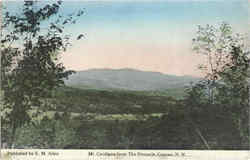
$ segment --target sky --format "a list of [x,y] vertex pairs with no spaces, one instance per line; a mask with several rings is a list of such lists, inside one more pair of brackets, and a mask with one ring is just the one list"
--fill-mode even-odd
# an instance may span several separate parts
[[[69,0],[63,3],[62,13],[67,14],[76,11],[79,9],[84,8],[85,13],[75,25],[69,27],[67,31],[77,34],[83,33],[86,37],[80,41],[73,41],[73,46],[61,55],[60,61],[63,62],[67,69],[80,70],[84,70],[94,68],[110,68],[114,69],[127,68],[131,68],[148,71],[153,71],[176,75],[187,75],[200,76],[201,72],[197,69],[197,65],[203,62],[203,58],[191,50],[192,46],[191,42],[195,35],[199,25],[211,24],[217,26],[224,21],[232,25],[235,32],[244,33],[248,32],[249,20],[249,5],[247,0],[153,0],[95,0],[83,1]],[[16,7],[11,2],[8,7]]]

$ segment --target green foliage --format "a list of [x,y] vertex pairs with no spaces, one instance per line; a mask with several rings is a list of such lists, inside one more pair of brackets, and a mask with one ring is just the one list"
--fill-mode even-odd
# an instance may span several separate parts
[[[225,100],[224,102],[238,103],[238,105],[244,106],[248,105],[249,94],[248,79],[250,75],[249,74],[249,65],[250,59],[248,58],[248,54],[247,52],[243,52],[241,48],[239,47],[234,47],[234,45],[231,52],[230,61],[226,63],[223,67],[223,71],[219,73],[224,83],[219,86],[219,97],[217,98],[221,98]],[[231,100],[230,97],[235,97]]]
[[233,34],[232,28],[228,23],[224,22],[218,27],[215,27],[211,25],[202,26],[198,26],[197,36],[193,40],[193,50],[202,55],[205,56],[206,60],[205,63],[201,64],[199,68],[205,73],[205,78],[211,81],[213,81],[219,79],[219,75],[218,74],[222,71],[223,67],[230,57],[230,51],[232,50],[232,46],[236,46],[243,47],[244,43],[243,42],[244,39],[242,35],[238,34]]
[[224,109],[230,112],[231,122],[238,130],[240,142],[239,143],[243,146],[250,143],[248,126],[249,120],[249,99],[250,95],[249,90],[249,61],[250,63],[249,53],[246,49],[243,36],[239,34],[233,34],[231,26],[226,23],[222,23],[218,29],[212,26],[208,25],[204,27],[199,26],[197,34],[197,38],[193,39],[194,45],[194,49],[198,53],[206,56],[207,63],[201,65],[200,69],[205,71],[205,75],[204,80],[190,87],[187,93],[188,95],[185,100],[186,104],[190,105],[190,110],[199,110],[203,106],[211,108],[215,105]]
[[22,9],[18,13],[14,14],[7,10],[4,11],[1,36],[1,87],[3,91],[3,99],[4,103],[1,111],[8,109],[8,111],[4,118],[9,121],[9,126],[13,128],[12,133],[13,139],[14,137],[16,128],[20,127],[27,123],[29,123],[32,117],[29,116],[28,111],[35,107],[38,108],[35,116],[51,107],[50,103],[48,99],[51,98],[54,89],[64,84],[63,79],[68,77],[74,71],[66,71],[62,63],[57,62],[57,54],[63,51],[65,51],[70,44],[70,36],[64,33],[64,27],[67,23],[71,24],[75,23],[75,17],[80,16],[84,13],[81,11],[76,15],[71,15],[68,17],[61,16],[59,12],[62,2],[60,1],[38,6],[40,2],[34,1],[24,1]]
[[197,37],[193,41],[194,45],[194,50],[198,53],[204,55],[207,63],[201,64],[200,70],[205,71],[204,79],[201,82],[194,86],[189,90],[189,97],[193,94],[198,97],[202,96],[207,97],[208,103],[227,103],[229,99],[234,100],[236,99],[235,95],[242,98],[244,97],[245,101],[248,100],[249,94],[247,90],[248,83],[247,80],[249,77],[248,70],[249,72],[249,59],[247,51],[243,51],[244,45],[244,39],[242,35],[238,34],[234,34],[230,25],[226,23],[222,23],[220,27],[217,28],[213,26],[209,25],[205,26],[206,27],[199,26],[197,33]]
[[[157,99],[158,103],[151,103],[147,113],[144,107],[135,111],[130,109],[130,115],[135,118],[126,118],[126,115],[119,111],[119,107],[122,110],[128,110],[134,105],[123,108],[118,106],[113,106],[105,112],[103,112],[101,103],[113,103],[128,98],[126,101],[132,103],[136,98],[140,103],[140,97],[134,97],[134,94],[122,93],[114,96],[117,92],[88,91],[69,88],[62,88],[57,92],[61,96],[56,98],[59,102],[68,97],[63,94],[74,96],[75,98],[84,97],[83,100],[94,96],[99,99],[95,109],[92,108],[92,114],[88,114],[82,105],[82,112],[78,112],[81,101],[75,101],[73,97],[71,104],[75,104],[68,110],[61,110],[57,107],[58,111],[54,111],[54,116],[45,117],[34,125],[28,124],[17,129],[16,138],[16,144],[17,148],[29,148],[82,149],[166,149],[207,149],[205,142],[201,137],[205,138],[206,142],[213,149],[247,149],[247,145],[244,146],[240,141],[240,134],[235,123],[233,114],[226,106],[219,104],[193,104],[192,108],[181,100],[173,102],[173,99],[168,99],[164,97],[147,96],[142,98],[146,103]],[[3,138],[8,141],[8,127],[3,133]],[[160,103],[164,107],[161,111],[157,107]],[[119,114],[110,114],[116,108]],[[160,116],[149,115],[151,112],[159,114]],[[117,118],[108,118],[104,116],[112,116]],[[78,111],[77,115],[72,111]],[[91,103],[95,102],[95,98]],[[65,108],[69,105],[66,104]]]
[[157,96],[155,95],[151,96],[147,94],[138,94],[137,92],[127,91],[114,91],[86,90],[67,87],[63,87],[58,89],[55,93],[55,98],[54,105],[58,106],[56,111],[67,112],[80,113],[84,113],[109,114],[146,114],[159,113],[163,113],[167,111],[169,107],[173,106],[177,102],[174,98],[162,96]]
[[15,144],[21,148],[36,148],[40,149],[45,148],[43,149],[52,148],[50,149],[57,148],[63,148],[76,143],[77,141],[74,130],[72,127],[66,126],[64,122],[62,121],[58,121],[51,119],[46,119],[46,118],[41,121],[41,123],[34,125],[26,125],[18,129],[16,135],[17,133]]

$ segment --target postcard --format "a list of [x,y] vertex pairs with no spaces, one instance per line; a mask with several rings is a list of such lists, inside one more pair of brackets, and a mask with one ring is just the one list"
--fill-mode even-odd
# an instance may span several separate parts
[[8,160],[66,160],[135,159],[202,160],[246,160],[250,158],[249,148],[250,144],[249,123],[250,88],[249,23],[249,1],[245,0],[85,0],[18,1],[3,0],[1,4],[1,41],[0,45],[1,55],[1,85],[0,89],[1,97],[1,159]]

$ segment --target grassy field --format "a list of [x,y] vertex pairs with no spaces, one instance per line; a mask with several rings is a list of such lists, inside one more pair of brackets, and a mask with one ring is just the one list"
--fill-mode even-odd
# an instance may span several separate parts
[[[168,113],[161,113],[143,114],[108,114],[102,115],[104,114],[86,113],[75,113],[71,112],[70,114],[70,118],[75,119],[73,118],[80,117],[86,117],[86,121],[101,121],[105,120],[109,121],[116,120],[122,121],[135,120],[133,121],[140,120],[146,120],[150,117],[155,117],[159,118]],[[54,118],[56,113],[60,115],[63,115],[64,112],[48,111],[39,115],[39,116],[33,119],[36,121],[41,121],[45,116],[50,119],[52,119]],[[34,113],[36,111],[30,111],[30,114]]]

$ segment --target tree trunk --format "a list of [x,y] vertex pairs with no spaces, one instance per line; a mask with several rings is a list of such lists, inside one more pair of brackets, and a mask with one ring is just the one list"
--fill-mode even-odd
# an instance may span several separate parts
[[197,128],[195,128],[196,133],[197,133],[206,147],[206,148],[210,150],[211,149],[207,141],[203,135],[202,135],[201,131]]
[[201,132],[199,128],[197,126],[192,120],[193,119],[189,118],[187,119],[192,123],[190,124],[194,127],[195,131],[199,137],[206,148],[210,150],[211,148],[208,143],[208,142]]

